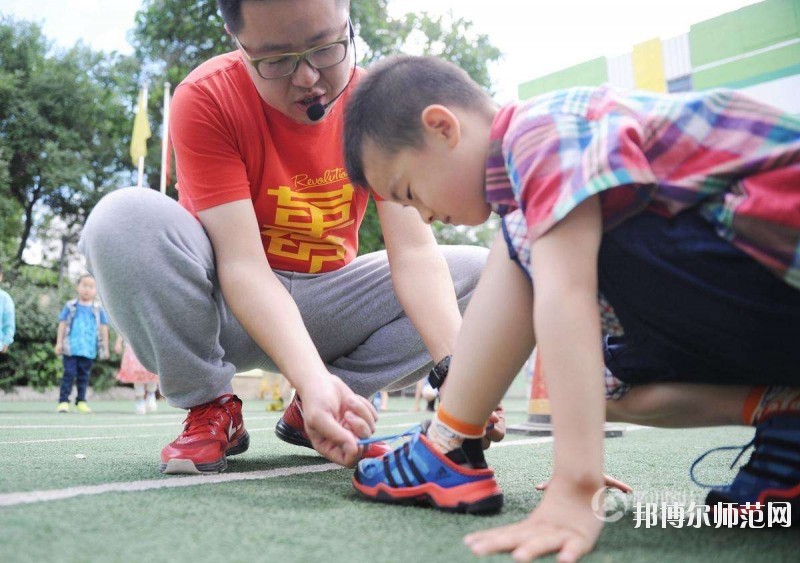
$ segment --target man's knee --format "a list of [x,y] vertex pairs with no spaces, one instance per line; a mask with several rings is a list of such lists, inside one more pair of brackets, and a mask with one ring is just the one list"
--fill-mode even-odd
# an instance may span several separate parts
[[102,198],[94,208],[88,218],[82,234],[81,246],[94,244],[102,240],[106,240],[110,237],[130,236],[131,229],[137,232],[146,232],[145,228],[148,223],[159,222],[159,208],[172,201],[161,194],[149,189],[141,188],[122,188],[114,191]]
[[459,245],[461,246],[442,246],[442,252],[447,262],[459,302],[462,298],[471,296],[476,287],[488,256],[488,249],[477,246]]

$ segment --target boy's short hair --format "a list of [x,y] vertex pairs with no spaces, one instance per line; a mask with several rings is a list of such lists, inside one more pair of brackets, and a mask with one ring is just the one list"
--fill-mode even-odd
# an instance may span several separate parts
[[88,278],[94,279],[93,275],[89,273],[84,273],[80,275],[75,284],[76,286],[80,284],[83,279]]
[[389,57],[371,66],[366,76],[361,79],[349,100],[345,114],[345,165],[351,181],[356,185],[367,186],[362,158],[364,142],[369,139],[388,152],[421,147],[424,139],[420,116],[427,106],[435,104],[489,113],[495,105],[490,97],[466,72],[450,62],[434,57],[402,56]]

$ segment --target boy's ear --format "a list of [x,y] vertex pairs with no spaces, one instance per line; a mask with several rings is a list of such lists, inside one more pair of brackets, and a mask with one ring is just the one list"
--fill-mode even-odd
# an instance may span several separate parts
[[227,24],[227,22],[224,26],[225,31],[228,35],[232,35],[232,34]]
[[451,147],[456,145],[460,139],[460,123],[456,115],[445,106],[438,104],[433,104],[424,108],[421,115],[421,119],[424,132],[428,135],[432,135],[436,139],[445,141],[447,145]]

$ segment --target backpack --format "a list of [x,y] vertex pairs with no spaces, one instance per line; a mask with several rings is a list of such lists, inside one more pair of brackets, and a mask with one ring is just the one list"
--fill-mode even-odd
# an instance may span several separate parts
[[[67,302],[68,314],[65,324],[66,325],[65,329],[63,349],[63,353],[66,357],[70,355],[70,341],[69,337],[74,320],[77,313],[78,299],[74,299]],[[101,356],[102,346],[102,340],[100,332],[101,321],[100,310],[100,305],[95,302],[92,306],[97,329],[97,344],[98,356]]]

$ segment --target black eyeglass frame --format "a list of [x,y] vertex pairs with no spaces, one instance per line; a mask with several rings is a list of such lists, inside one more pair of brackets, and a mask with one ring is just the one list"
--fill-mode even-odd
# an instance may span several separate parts
[[[349,44],[354,41],[354,29],[351,21],[348,17],[347,25],[349,30],[349,36],[340,40],[310,48],[302,52],[292,53],[285,53],[277,55],[272,55],[265,57],[251,58],[242,45],[235,34],[231,33],[234,42],[237,47],[242,53],[247,61],[253,66],[257,73],[262,79],[269,80],[275,80],[288,77],[295,73],[302,59],[314,70],[320,70],[333,67],[341,63],[348,58]],[[323,66],[316,65],[309,59],[309,55],[321,50],[342,44],[345,48],[344,53],[341,60],[331,64]],[[289,57],[294,57],[294,64],[291,70],[279,76],[272,76],[268,77],[263,75],[259,67],[263,61],[283,59]]]

